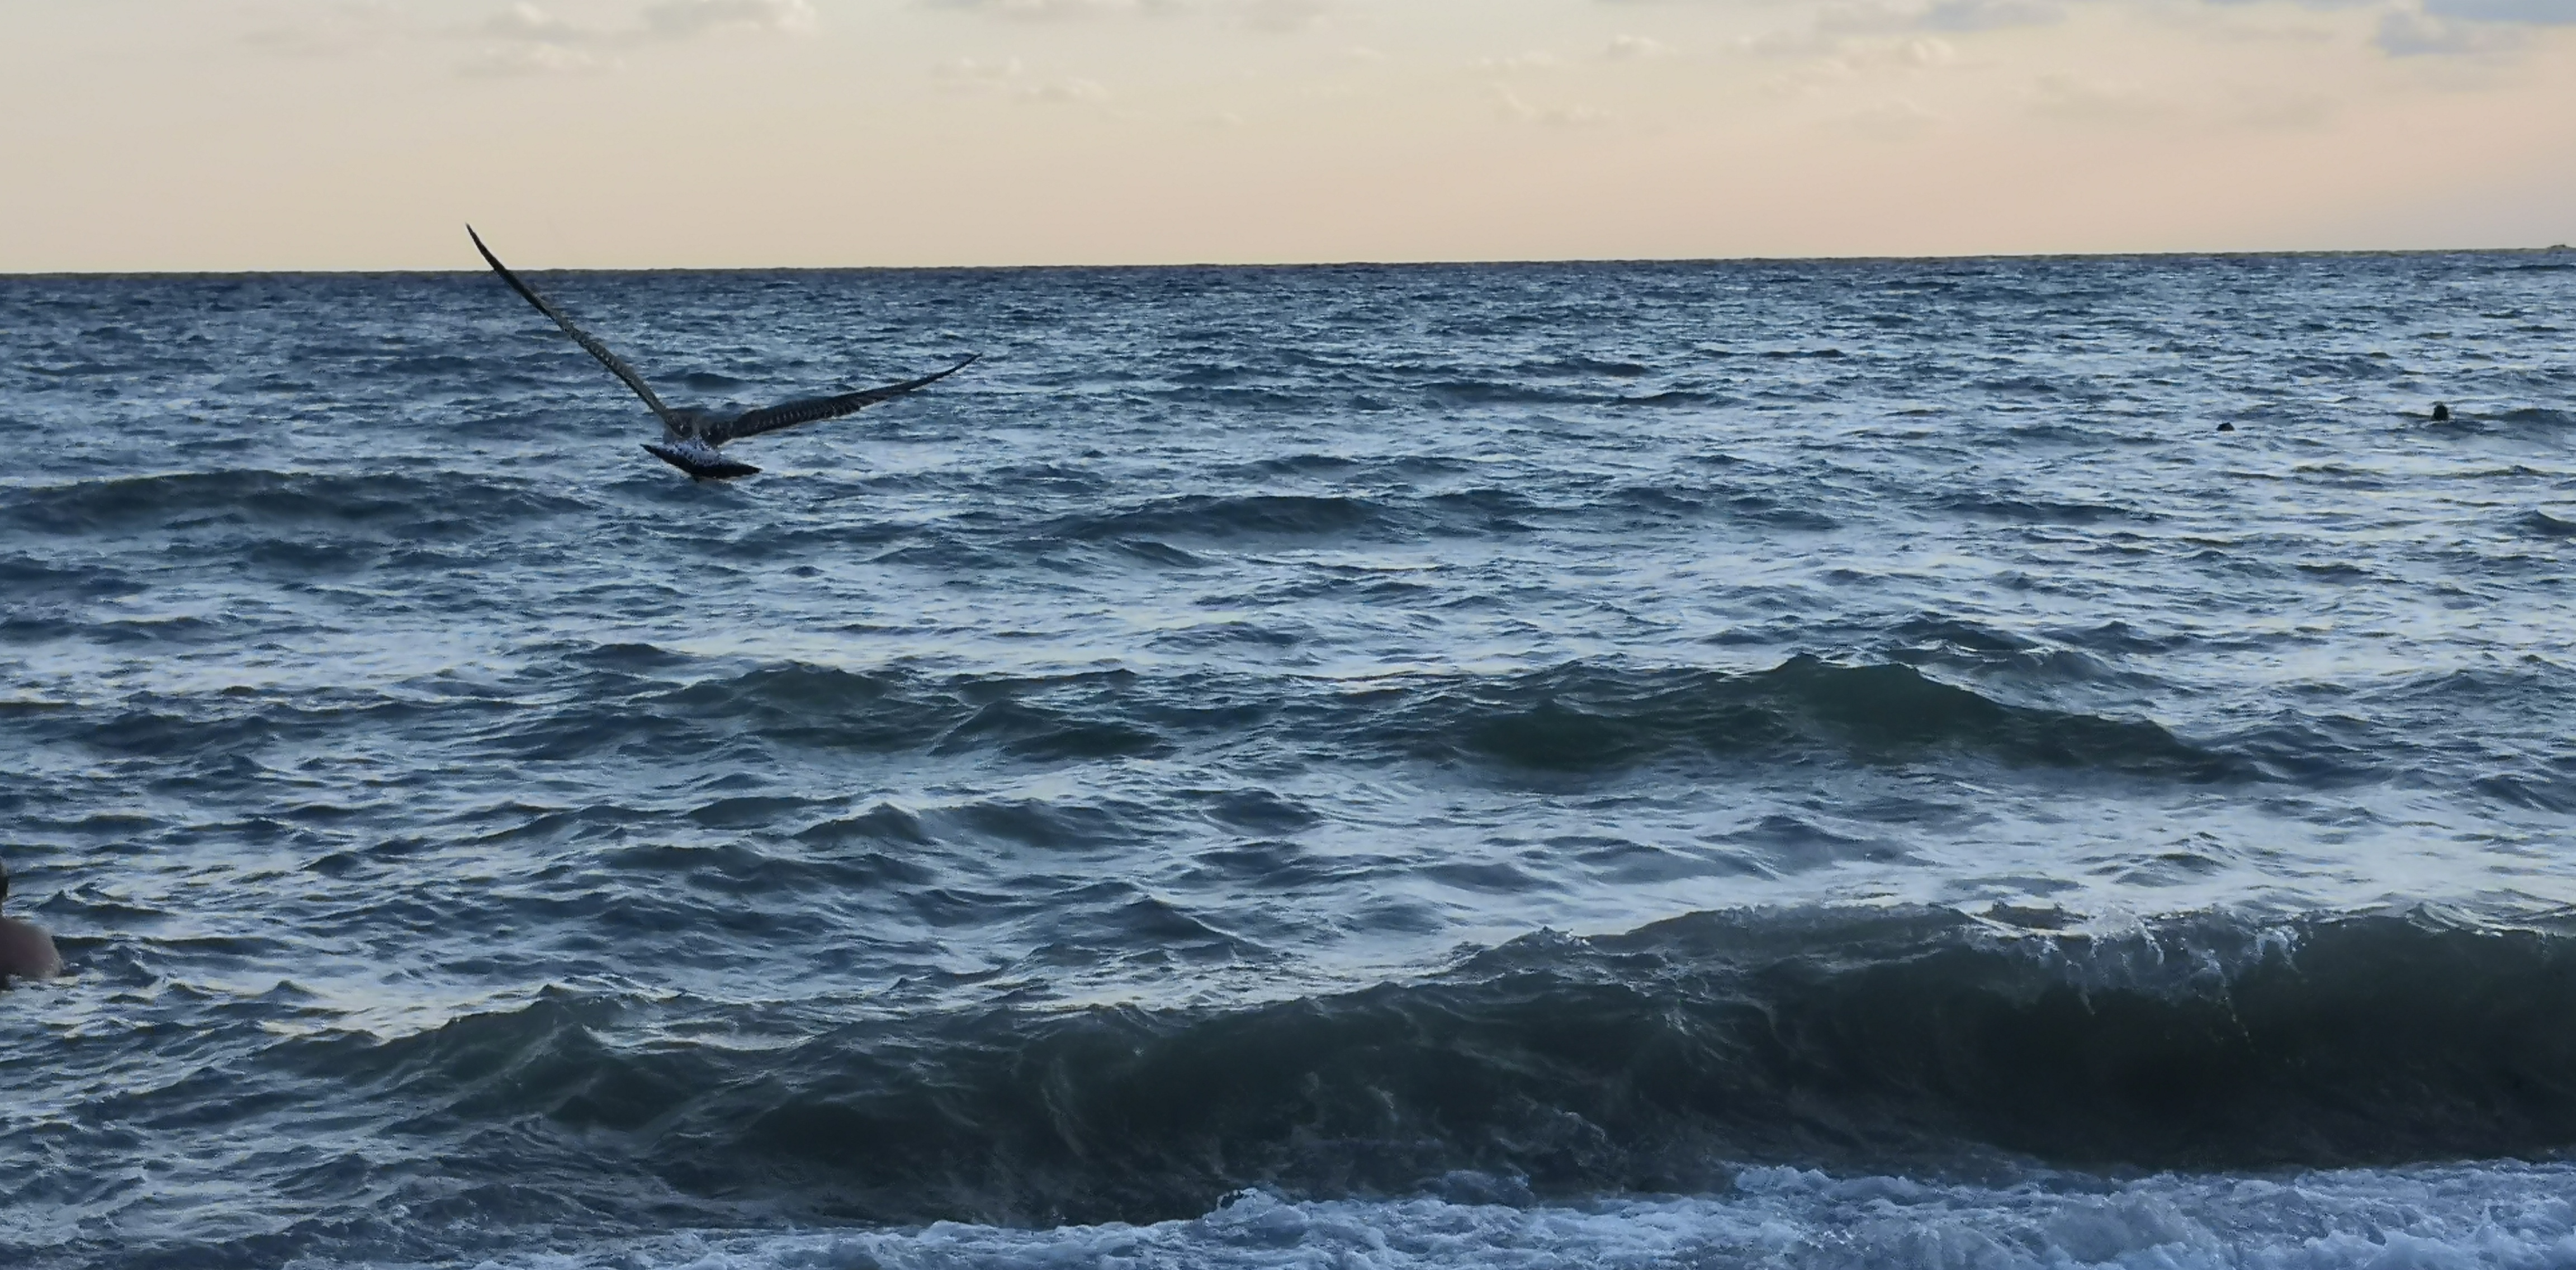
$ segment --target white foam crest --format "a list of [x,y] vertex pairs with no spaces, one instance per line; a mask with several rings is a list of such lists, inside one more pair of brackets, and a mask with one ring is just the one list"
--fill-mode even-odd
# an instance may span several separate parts
[[2059,1174],[1998,1188],[1771,1168],[1746,1170],[1733,1195],[1699,1198],[1627,1198],[1570,1206],[1462,1204],[1433,1199],[1296,1203],[1249,1191],[1204,1217],[1143,1227],[1114,1225],[1025,1230],[945,1223],[909,1230],[762,1236],[695,1234],[612,1250],[486,1262],[482,1270],[1007,1270],[1070,1267],[1104,1270],[1513,1270],[1674,1267],[1954,1267],[1960,1270],[2216,1270],[2564,1270],[2576,1261],[2576,1163],[2322,1172],[2266,1178],[2164,1175],[2122,1182]]

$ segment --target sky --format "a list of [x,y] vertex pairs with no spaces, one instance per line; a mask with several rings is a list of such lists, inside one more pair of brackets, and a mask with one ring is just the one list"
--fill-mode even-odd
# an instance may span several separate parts
[[532,268],[968,265],[1654,258],[2536,247],[2576,240],[2576,0],[0,0],[0,272],[472,268],[469,219],[512,263]]

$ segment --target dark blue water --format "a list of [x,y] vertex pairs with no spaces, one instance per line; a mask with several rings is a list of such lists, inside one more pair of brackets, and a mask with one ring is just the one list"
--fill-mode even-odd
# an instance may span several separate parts
[[499,1267],[2576,1265],[2576,256],[2503,254],[1503,267],[539,275],[539,283],[682,402],[753,404],[986,360],[912,399],[735,447],[763,476],[695,486],[639,451],[650,416],[490,275],[0,279],[0,805],[15,911],[54,930],[76,975],[0,995],[0,1264],[16,1267]]

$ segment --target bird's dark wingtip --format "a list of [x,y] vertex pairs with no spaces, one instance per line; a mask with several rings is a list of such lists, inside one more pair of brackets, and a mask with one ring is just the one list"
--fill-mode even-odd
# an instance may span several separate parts
[[491,268],[498,272],[513,285],[514,289],[519,288],[520,284],[504,265],[498,259],[469,223],[467,227],[470,238],[479,253]]

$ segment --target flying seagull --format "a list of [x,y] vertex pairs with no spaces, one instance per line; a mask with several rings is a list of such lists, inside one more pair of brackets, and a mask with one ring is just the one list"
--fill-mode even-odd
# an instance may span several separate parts
[[697,479],[726,479],[758,473],[759,468],[723,457],[718,449],[729,442],[777,430],[849,415],[867,406],[910,393],[964,369],[981,355],[971,354],[949,368],[920,378],[846,394],[797,400],[731,415],[667,406],[630,364],[582,329],[499,260],[468,225],[469,237],[488,264],[512,289],[553,322],[643,400],[664,425],[664,440],[642,446],[646,451]]

